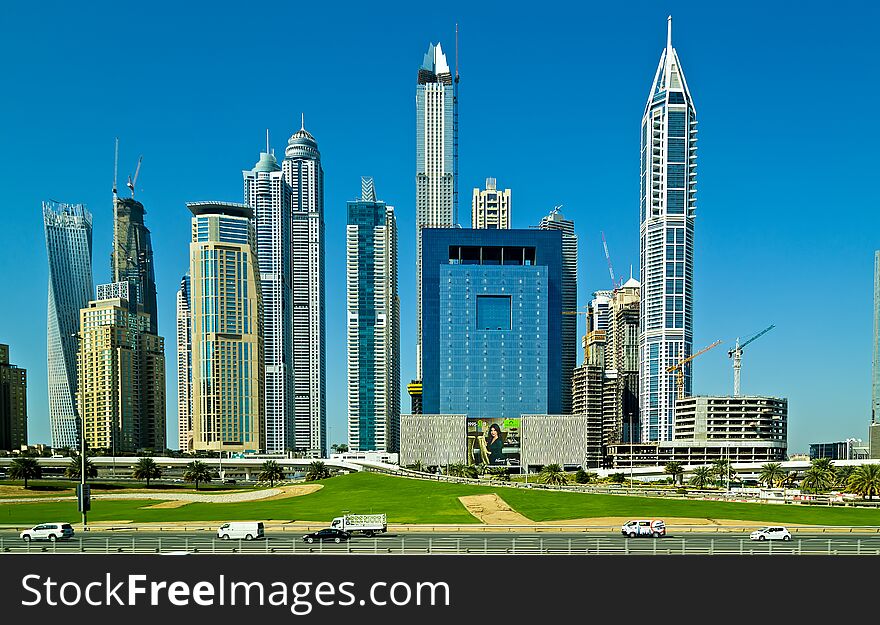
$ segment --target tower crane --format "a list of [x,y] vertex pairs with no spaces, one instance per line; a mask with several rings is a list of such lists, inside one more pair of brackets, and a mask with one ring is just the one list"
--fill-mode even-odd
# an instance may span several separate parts
[[722,343],[722,340],[718,340],[696,353],[686,358],[681,360],[675,365],[671,366],[666,369],[666,373],[671,373],[678,372],[677,379],[678,399],[682,399],[684,396],[684,367],[696,358]]
[[776,326],[771,324],[770,326],[747,339],[744,343],[740,344],[740,339],[737,338],[735,347],[728,352],[728,356],[733,359],[734,379],[734,396],[740,396],[740,382],[741,376],[742,354],[744,348],[749,344],[762,336],[774,328]]
[[132,198],[134,198],[135,194],[135,187],[142,161],[143,156],[139,156],[139,157],[135,172],[133,176],[129,176],[127,184],[128,188],[130,189]]
[[605,255],[612,283],[612,288],[616,289],[620,286],[615,278],[615,275],[613,269],[613,265],[610,256],[606,239],[603,231],[601,231],[601,236]]

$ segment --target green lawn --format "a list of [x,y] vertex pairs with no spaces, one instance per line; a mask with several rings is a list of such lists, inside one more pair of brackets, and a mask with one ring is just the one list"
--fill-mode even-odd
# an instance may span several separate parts
[[[193,503],[179,508],[149,509],[144,508],[163,499],[158,492],[155,501],[95,500],[89,518],[94,521],[129,520],[139,522],[258,520],[298,520],[326,522],[346,511],[353,513],[386,513],[390,523],[459,524],[478,523],[457,499],[460,495],[497,493],[519,512],[536,521],[543,521],[612,516],[639,518],[668,518],[679,517],[741,520],[758,523],[794,523],[824,525],[880,525],[880,510],[674,500],[614,495],[571,493],[518,489],[500,486],[476,486],[433,482],[357,472],[323,481],[324,488],[309,495],[273,501],[230,504]],[[51,503],[0,504],[0,524],[32,524],[48,521],[78,521],[75,501]]]

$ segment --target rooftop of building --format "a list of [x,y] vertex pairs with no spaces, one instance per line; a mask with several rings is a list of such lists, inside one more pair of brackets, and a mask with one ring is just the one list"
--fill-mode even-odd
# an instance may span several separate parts
[[191,211],[194,216],[213,215],[224,215],[236,217],[253,218],[253,209],[248,204],[218,201],[198,201],[196,202],[187,202],[186,206]]

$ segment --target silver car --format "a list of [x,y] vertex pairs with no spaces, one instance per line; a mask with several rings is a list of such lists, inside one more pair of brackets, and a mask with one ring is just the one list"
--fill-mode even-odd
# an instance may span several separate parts
[[26,542],[34,540],[47,540],[54,542],[57,540],[64,540],[72,538],[74,534],[74,530],[70,523],[47,523],[41,524],[20,533],[20,538]]
[[755,531],[750,534],[750,539],[759,541],[772,540],[790,541],[792,537],[789,531],[785,527],[777,526],[770,526]]

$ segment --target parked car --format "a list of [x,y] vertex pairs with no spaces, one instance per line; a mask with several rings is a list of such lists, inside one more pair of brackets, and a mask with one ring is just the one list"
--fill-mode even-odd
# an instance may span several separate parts
[[625,536],[632,538],[639,536],[650,536],[658,538],[666,535],[666,528],[664,520],[632,520],[628,522],[621,527],[621,533]]
[[303,536],[303,541],[310,544],[316,542],[331,541],[337,543],[349,540],[351,535],[346,531],[330,528],[328,528],[307,534]]
[[262,522],[230,522],[222,525],[217,532],[218,537],[224,540],[235,539],[239,539],[250,540],[264,538],[264,526]]
[[74,530],[70,523],[46,523],[35,526],[29,530],[25,530],[20,533],[20,538],[26,542],[34,540],[47,540],[54,542],[57,540],[66,540],[72,538],[74,534]]
[[790,541],[792,537],[789,531],[784,527],[777,526],[773,527],[766,527],[755,531],[750,534],[750,539],[759,541],[770,540],[777,540]]

